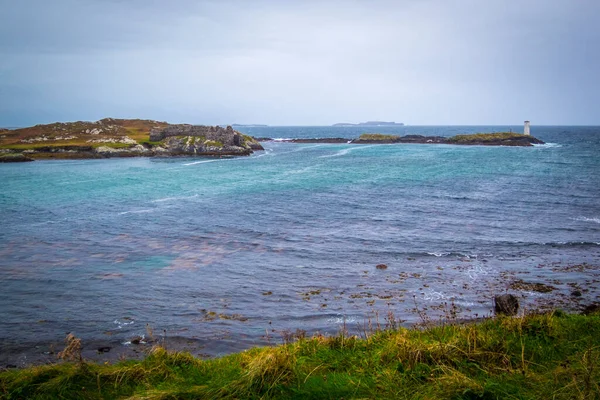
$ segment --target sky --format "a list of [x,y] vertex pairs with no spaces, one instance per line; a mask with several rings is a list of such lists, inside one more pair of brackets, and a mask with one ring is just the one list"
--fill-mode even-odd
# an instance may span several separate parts
[[403,122],[412,125],[488,125],[521,124],[525,119],[541,125],[600,125],[600,0],[376,0],[366,1],[218,0],[0,0],[0,126],[14,127],[59,121],[96,120],[106,117],[151,119],[176,123],[215,124],[324,125],[372,120]]

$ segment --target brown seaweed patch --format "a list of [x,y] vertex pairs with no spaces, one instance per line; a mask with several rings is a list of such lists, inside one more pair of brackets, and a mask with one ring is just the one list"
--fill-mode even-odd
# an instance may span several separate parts
[[584,272],[588,270],[600,270],[600,266],[596,266],[585,263],[581,264],[568,266],[558,266],[552,267],[552,270],[558,272]]
[[322,289],[315,289],[304,292],[300,292],[299,294],[302,298],[303,300],[308,301],[311,299],[311,296],[318,296],[322,294],[322,293],[326,293],[331,292],[331,289],[326,289],[320,288]]
[[240,314],[232,314],[218,313],[214,311],[210,311],[205,309],[200,310],[203,315],[200,320],[204,322],[213,321],[217,319],[228,320],[233,320],[243,322],[248,321],[248,318],[243,316]]
[[509,288],[515,290],[519,290],[532,291],[542,293],[547,293],[551,292],[556,289],[556,287],[540,283],[525,282],[525,281],[519,279],[514,281],[510,284]]

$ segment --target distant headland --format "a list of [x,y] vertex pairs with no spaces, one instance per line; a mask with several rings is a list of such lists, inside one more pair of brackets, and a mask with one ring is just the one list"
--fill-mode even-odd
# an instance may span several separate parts
[[332,126],[340,127],[361,126],[404,126],[404,123],[389,122],[383,121],[366,121],[368,122],[352,123],[345,123],[347,122],[333,124]]
[[151,120],[106,118],[95,122],[80,121],[65,123],[56,123],[12,130],[0,129],[0,162],[11,162],[30,161],[42,159],[77,159],[121,157],[217,156],[246,156],[257,150],[263,150],[261,144],[252,137],[235,130],[231,127],[173,124]]

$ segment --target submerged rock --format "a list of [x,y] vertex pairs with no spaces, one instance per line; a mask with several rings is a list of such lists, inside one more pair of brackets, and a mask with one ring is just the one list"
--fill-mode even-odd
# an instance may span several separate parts
[[102,346],[104,347],[99,347],[97,350],[98,353],[108,353],[113,348],[109,346]]
[[494,298],[495,312],[498,314],[502,314],[510,316],[516,315],[518,311],[519,307],[519,302],[516,296],[509,294],[505,294],[503,295],[495,296]]

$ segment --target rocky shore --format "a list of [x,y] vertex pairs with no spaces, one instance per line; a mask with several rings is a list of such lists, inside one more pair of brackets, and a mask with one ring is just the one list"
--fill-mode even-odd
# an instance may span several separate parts
[[500,132],[498,133],[463,135],[459,135],[452,137],[414,135],[398,136],[394,135],[372,134],[364,134],[355,139],[345,138],[286,139],[258,138],[257,141],[272,141],[296,143],[326,143],[373,144],[436,144],[469,145],[504,146],[531,146],[535,144],[544,144],[544,142],[532,136],[528,135],[517,134],[509,132]]
[[190,125],[186,124],[170,124],[163,122],[144,120],[127,120],[107,118],[96,122],[57,123],[13,130],[2,130],[0,137],[0,162],[23,162],[44,159],[89,159],[119,157],[161,157],[184,156],[247,156],[258,150],[263,150],[262,145],[253,138],[235,130],[231,127]]

